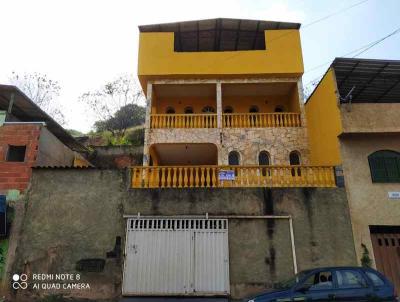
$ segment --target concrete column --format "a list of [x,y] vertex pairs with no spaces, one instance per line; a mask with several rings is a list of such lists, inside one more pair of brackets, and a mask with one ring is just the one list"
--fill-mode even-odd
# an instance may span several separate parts
[[150,125],[150,118],[152,103],[152,83],[148,81],[147,86],[146,107],[145,128],[144,148],[143,151],[143,166],[148,166],[149,164],[149,145]]
[[218,129],[222,129],[222,95],[221,82],[218,80],[216,84],[216,93],[217,111],[217,125]]

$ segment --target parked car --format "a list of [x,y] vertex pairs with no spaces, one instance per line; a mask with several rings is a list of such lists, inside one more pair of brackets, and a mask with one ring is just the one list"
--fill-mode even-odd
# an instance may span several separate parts
[[394,287],[390,281],[380,273],[373,269],[360,267],[327,267],[302,271],[289,280],[277,284],[275,289],[271,291],[262,293],[256,296],[245,300],[249,302],[278,302],[301,301],[339,301],[343,302],[352,301],[396,301],[397,298]]

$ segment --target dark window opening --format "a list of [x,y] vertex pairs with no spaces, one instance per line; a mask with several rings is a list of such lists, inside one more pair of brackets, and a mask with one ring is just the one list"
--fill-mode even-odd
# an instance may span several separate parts
[[276,114],[277,113],[282,112],[284,112],[284,110],[282,106],[277,106],[275,109]]
[[166,109],[166,113],[169,114],[175,114],[175,109],[173,107],[169,107]]
[[289,156],[290,164],[291,165],[300,165],[300,157],[298,152],[296,151],[292,151]]
[[256,106],[251,106],[249,109],[249,113],[258,113],[259,112],[259,108]]
[[[296,151],[292,151],[289,155],[290,166],[291,165],[300,165],[300,156],[298,152]],[[301,176],[301,170],[300,168],[294,169],[296,168],[292,168],[291,171],[292,176]]]
[[[259,154],[258,161],[259,161],[259,165],[262,166],[270,165],[270,160],[269,153],[265,151],[261,151]],[[261,170],[262,176],[266,176],[267,174],[267,168],[262,168],[262,172]],[[269,172],[268,174],[270,174]]]
[[386,150],[378,151],[368,156],[369,165],[371,174],[372,182],[383,183],[389,183],[400,182],[400,153],[394,151]]
[[17,146],[9,145],[7,154],[6,161],[11,162],[24,162],[25,160],[26,150],[26,146]]
[[231,106],[227,106],[226,108],[225,106],[224,113],[228,113],[229,115],[229,113],[233,113],[233,108]]
[[192,107],[187,107],[184,109],[184,113],[187,114],[193,114],[194,112]]
[[235,151],[231,151],[228,156],[228,159],[229,165],[239,165],[240,159],[239,153]]
[[205,106],[202,110],[203,113],[215,113],[215,109],[211,106]]

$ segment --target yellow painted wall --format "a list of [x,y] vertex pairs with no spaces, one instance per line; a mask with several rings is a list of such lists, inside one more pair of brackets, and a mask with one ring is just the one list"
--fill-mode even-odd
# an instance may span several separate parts
[[259,112],[269,113],[274,112],[277,106],[282,106],[285,112],[293,112],[290,109],[290,102],[288,96],[262,96],[242,97],[244,96],[236,97],[233,96],[229,97],[223,97],[222,105],[224,110],[228,105],[234,109],[234,113],[248,113],[251,106],[256,106],[259,108]]
[[202,109],[206,106],[211,106],[216,110],[216,100],[204,97],[186,97],[184,98],[163,98],[158,100],[154,102],[154,111],[151,113],[157,113],[162,114],[166,113],[166,109],[169,107],[173,107],[176,114],[183,114],[185,108],[189,106],[193,108],[194,113],[202,113]]
[[310,163],[314,165],[340,165],[341,161],[339,141],[337,137],[342,131],[342,127],[340,113],[340,109],[338,106],[336,92],[336,82],[333,71],[331,68],[326,74],[314,92],[305,105],[306,116],[307,120],[310,151]]
[[[259,112],[274,112],[276,107],[279,106],[283,107],[285,112],[295,112],[299,113],[300,111],[298,99],[294,93],[288,96],[245,97],[241,96],[233,97],[224,97],[223,99],[222,106],[223,110],[228,106],[232,107],[234,113],[248,113],[251,106],[256,106],[259,108]],[[187,97],[183,98],[164,98],[153,101],[152,112],[154,114],[165,114],[168,107],[173,107],[176,114],[183,114],[185,108],[189,106],[193,108],[194,113],[202,113],[202,109],[206,106],[212,106],[216,110],[216,100],[214,99],[197,97],[190,98]]]
[[234,75],[254,75],[300,76],[303,72],[303,64],[299,30],[271,30],[265,32],[266,46],[266,50],[242,51],[206,52],[174,52],[174,33],[156,32],[148,32],[140,33],[139,43],[138,70],[138,75],[144,89],[146,89],[145,83],[147,79],[152,78],[179,77],[186,76],[191,77],[195,76],[206,77],[228,77]]
[[287,109],[285,108],[286,111],[300,113],[300,105],[299,94],[297,84],[296,86],[292,88],[288,99],[288,104]]

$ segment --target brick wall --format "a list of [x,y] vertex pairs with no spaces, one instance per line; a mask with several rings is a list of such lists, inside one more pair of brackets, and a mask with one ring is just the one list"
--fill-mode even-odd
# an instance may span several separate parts
[[[7,124],[0,127],[0,192],[5,192],[11,189],[16,189],[22,191],[28,187],[31,175],[31,167],[35,164],[38,147],[38,143],[42,126],[35,124]],[[6,162],[6,160],[8,145],[22,146],[26,146],[25,162]]]

